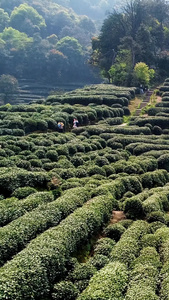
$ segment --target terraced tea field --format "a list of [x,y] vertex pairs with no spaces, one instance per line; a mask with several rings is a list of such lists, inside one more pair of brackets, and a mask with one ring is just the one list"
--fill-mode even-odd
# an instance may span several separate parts
[[[0,299],[21,300],[103,300],[107,299],[126,300],[165,300],[169,299],[169,187],[169,112],[167,106],[169,87],[167,79],[159,92],[162,97],[162,102],[149,109],[147,116],[131,116],[128,124],[120,126],[130,114],[128,105],[135,96],[135,88],[120,88],[110,85],[95,85],[67,93],[62,96],[52,95],[40,104],[36,103],[28,105],[10,105],[0,106],[0,274]],[[58,131],[57,122],[64,122],[63,132]],[[78,128],[72,128],[75,117],[79,122]]]

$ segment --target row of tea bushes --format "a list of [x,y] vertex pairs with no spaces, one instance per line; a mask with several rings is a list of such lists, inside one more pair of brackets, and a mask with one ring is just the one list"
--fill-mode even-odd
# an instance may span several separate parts
[[123,96],[128,93],[130,96],[134,98],[135,94],[136,88],[132,87],[134,88],[121,87],[110,84],[96,84],[94,85],[90,85],[86,86],[82,89],[73,90],[73,91],[67,93],[65,93],[70,95],[77,94],[84,94],[82,93],[89,94],[99,94],[116,95],[120,97],[123,95]]
[[[110,258],[109,260],[111,250],[115,245],[114,241],[108,238],[103,238],[97,241],[94,251],[94,256],[89,259],[87,263],[78,264],[75,260],[75,266],[68,276],[62,281],[54,285],[54,289],[52,295],[52,299],[57,300],[64,299],[92,299],[96,298],[103,299],[110,299],[110,297],[116,297],[116,299],[127,297],[126,299],[135,299],[139,300],[146,299],[158,299],[156,292],[159,281],[159,272],[161,265],[160,258],[154,247],[150,246],[142,249],[139,256],[133,261],[131,263],[129,271],[124,264],[118,262],[110,263]],[[122,275],[119,271],[115,274],[116,267],[117,265],[125,268],[127,276],[129,273],[129,283],[128,280],[122,283],[124,288],[122,293],[119,277],[117,276]],[[156,238],[154,234],[144,234],[142,238],[140,235],[139,241],[141,250],[143,242],[147,236],[150,241],[150,235],[154,236]],[[107,227],[120,227],[124,228],[120,223],[128,224],[130,220],[125,220],[117,224],[110,225]],[[93,262],[95,267],[95,256],[99,272],[96,273],[96,269],[93,268]],[[152,228],[147,224],[147,230],[144,232],[149,232]],[[126,287],[127,289],[127,293],[125,297]],[[81,293],[78,298],[77,297],[80,291]],[[158,225],[155,230],[155,232],[158,228]],[[157,232],[157,238],[159,238]],[[126,231],[124,230],[122,234]],[[138,225],[136,221],[137,227]]]
[[159,221],[163,223],[168,223],[168,221],[164,213],[168,211],[169,209],[169,190],[168,186],[165,186],[162,188],[151,189],[151,195],[148,191],[144,191],[138,195],[127,198],[126,199],[124,198],[122,206],[125,213],[127,217],[135,220],[136,219],[146,218],[149,222],[152,222]]
[[156,293],[157,291],[159,280],[159,269],[161,266],[160,257],[155,248],[151,247],[147,247],[142,249],[139,257],[134,260],[132,264],[132,270],[130,273],[130,278],[125,299],[128,300],[148,300],[146,299],[153,300],[158,300],[159,298]]
[[142,174],[149,171],[153,171],[157,169],[158,168],[158,164],[156,159],[153,157],[149,157],[137,156],[139,157],[130,156],[128,160],[129,161],[121,160],[120,160],[116,162],[112,165],[114,168],[116,173],[121,173],[123,172],[129,174]]
[[136,118],[134,122],[134,125],[136,125],[140,127],[145,126],[147,124],[151,124],[153,126],[158,126],[162,129],[168,128],[169,124],[169,119],[167,117],[159,116],[150,116],[146,117],[142,117],[142,118],[140,117]]
[[77,299],[79,300],[83,300],[102,299],[100,300],[109,299],[115,299],[119,300],[123,298],[124,297],[124,293],[127,286],[128,280],[128,274],[127,267],[123,264],[117,261],[118,262],[112,262],[107,265],[94,275],[90,281],[88,286],[84,291]]
[[[77,248],[81,244],[98,231],[109,218],[114,205],[114,198],[107,196],[101,196],[94,198],[82,207],[77,210],[63,221],[58,226],[43,233],[28,245],[28,247],[17,255],[9,262],[0,269],[0,299],[9,297],[16,300],[27,299],[41,297],[48,293],[52,282],[61,277],[65,271],[66,262],[70,256]],[[8,284],[11,282],[12,280],[12,284]],[[29,286],[27,283],[29,280]]]
[[148,143],[139,143],[135,142],[137,143],[132,143],[127,146],[126,149],[128,151],[134,155],[141,155],[146,152],[148,152],[152,150],[160,151],[167,150],[168,152],[169,148],[169,145],[163,144],[155,144],[151,143],[151,144],[147,142]]
[[152,135],[142,135],[144,134],[136,135],[131,135],[117,134],[107,133],[104,133],[100,134],[100,137],[106,140],[106,141],[110,140],[115,143],[121,143],[123,146],[124,147],[128,145],[128,144],[137,143],[146,143],[150,142],[153,144],[160,144],[169,145],[169,143],[165,138],[163,139],[160,137],[159,137]]
[[169,111],[169,107],[163,107],[162,106],[158,107],[150,108],[148,111],[148,115],[150,116],[154,116],[160,113],[167,113],[168,115]]
[[168,211],[169,209],[169,191],[165,190],[160,192],[155,193],[146,199],[143,203],[143,210],[146,215],[151,213],[155,211]]
[[144,221],[136,221],[132,223],[132,224],[123,234],[120,239],[114,247],[111,253],[111,260],[116,261],[123,263],[128,266],[131,264],[134,259],[138,256],[141,249],[141,240],[142,236],[148,233],[148,223]]
[[66,299],[76,299],[76,298],[80,292],[81,291],[87,286],[90,278],[95,274],[97,270],[92,264],[86,263],[78,263],[78,261],[74,258],[70,260],[71,269],[67,278],[54,285],[53,289],[52,298],[53,299],[57,300]]
[[[22,136],[30,133],[35,131],[46,132],[50,130],[58,131],[57,122],[64,122],[64,130],[68,130],[73,127],[73,119],[77,118],[80,126],[89,124],[100,120],[106,118],[112,119],[116,117],[119,123],[123,121],[117,118],[122,118],[125,112],[122,107],[109,107],[105,105],[97,106],[93,106],[85,107],[80,105],[76,106],[72,109],[72,106],[68,105],[45,106],[41,106],[32,105],[33,111],[27,112],[27,107],[25,104],[25,111],[20,111],[20,107],[18,105],[14,110],[14,106],[7,107],[9,106],[0,107],[0,113],[1,118],[0,127],[0,135],[9,135]],[[8,109],[5,111],[1,111],[4,107]],[[128,108],[125,108],[126,113]],[[118,122],[116,120],[115,124]]]
[[[77,136],[80,134],[84,134],[84,132],[90,136],[95,135],[101,135],[107,139],[112,137],[116,134],[135,135],[141,135],[139,134],[147,135],[151,135],[151,133],[152,133],[150,128],[145,126],[146,127],[132,126],[122,126],[118,127],[112,126],[108,126],[109,121],[109,117],[107,120],[101,121],[96,125],[89,126],[72,129],[74,130],[72,132],[76,134]],[[111,121],[112,123],[117,121],[121,119],[117,118],[112,118]],[[111,124],[114,125],[119,125],[117,124]]]
[[135,89],[133,88],[121,88],[111,85],[96,85],[92,86],[88,86],[82,89],[78,89],[71,92],[66,93],[61,96],[56,95],[52,95],[48,96],[46,103],[68,103],[72,105],[77,104],[88,105],[93,103],[99,105],[104,104],[110,106],[115,104],[119,104],[123,106],[128,106],[128,101],[135,96]]
[[169,210],[169,192],[167,188],[163,188],[165,189],[154,191],[153,195],[148,195],[148,193],[143,193],[136,196],[134,196],[125,200],[123,204],[123,208],[125,213],[126,213],[126,216],[132,219],[143,218],[147,217],[145,218],[150,222],[152,222],[159,221],[165,224],[168,224],[168,220],[167,215],[163,214]]
[[51,227],[56,226],[61,220],[65,218],[76,209],[84,204],[90,198],[90,194],[89,189],[81,187],[82,188],[78,188],[70,189],[66,192],[61,197],[54,201],[50,203],[41,205],[35,209],[16,219],[16,220],[1,228],[0,229],[0,266],[4,263],[15,254],[25,247],[25,246],[30,240],[34,238],[40,233]]
[[164,300],[165,299],[169,299],[168,289],[169,281],[169,250],[168,252],[169,241],[168,237],[169,229],[167,228],[165,228],[165,232],[163,235],[163,239],[161,239],[161,243],[160,248],[161,259],[163,264],[160,275],[161,282],[160,287],[161,287],[160,292],[160,299]]
[[130,191],[135,194],[136,194],[142,191],[142,185],[138,177],[134,176],[120,176],[120,177],[116,179],[113,183],[111,182],[106,183],[99,186],[92,190],[92,195],[95,196],[101,195],[105,195],[108,193],[109,193],[118,200],[122,198],[124,194],[128,191]]
[[[92,299],[108,299],[122,299],[124,296],[126,288],[128,284],[128,271],[127,266],[132,262],[131,257],[132,255],[132,259],[138,255],[141,248],[140,240],[142,236],[148,232],[148,226],[146,222],[141,221],[137,221],[132,224],[122,235],[120,240],[113,248],[110,259],[114,261],[109,263],[93,276],[89,282],[88,286],[77,299],[85,299],[83,300]],[[102,283],[104,279],[104,284]]]
[[12,221],[16,219],[40,205],[44,203],[52,202],[54,199],[53,193],[49,192],[38,192],[31,195],[30,195],[26,198],[24,200],[20,200],[14,197],[6,199],[0,202],[0,226],[3,226]]
[[156,170],[152,172],[148,172],[146,173],[141,175],[141,180],[143,188],[148,188],[150,189],[156,186],[164,186],[169,180],[169,175],[167,171],[165,170]]
[[11,194],[16,188],[21,187],[28,186],[38,188],[43,188],[43,189],[47,188],[47,184],[50,180],[49,175],[45,172],[31,172],[18,168],[1,168],[0,171],[0,190],[2,194],[7,195]]
[[[62,103],[62,104],[67,103],[71,105],[79,104],[84,105],[88,105],[92,103],[99,105],[105,105],[110,106],[115,104],[119,104],[122,106],[128,106],[129,102],[127,98],[128,97],[123,97],[119,98],[115,96],[107,95],[109,96],[103,95],[105,96],[97,96],[93,95],[92,97],[90,96],[85,96],[81,95],[79,96],[74,95],[70,97],[69,95],[67,96],[65,96],[59,99],[57,98],[55,98],[55,100]],[[47,101],[51,101],[51,96],[49,96],[50,98],[47,99]],[[52,99],[53,101],[53,98]]]

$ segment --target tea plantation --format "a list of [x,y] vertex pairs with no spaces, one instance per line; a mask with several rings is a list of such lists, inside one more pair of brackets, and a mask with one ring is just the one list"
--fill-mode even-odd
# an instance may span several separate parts
[[[135,88],[124,88],[106,84],[89,86],[61,95],[51,95],[45,101],[33,102],[28,105],[5,105],[0,107],[0,300],[111,300],[169,300],[169,78],[158,91],[163,100],[150,108],[146,116],[130,116],[128,105],[135,96]],[[80,126],[73,128],[73,119],[78,120]],[[121,216],[118,221],[113,218],[117,211]],[[63,130],[58,129],[58,122],[64,123]],[[128,125],[124,124],[127,115],[130,120]]]

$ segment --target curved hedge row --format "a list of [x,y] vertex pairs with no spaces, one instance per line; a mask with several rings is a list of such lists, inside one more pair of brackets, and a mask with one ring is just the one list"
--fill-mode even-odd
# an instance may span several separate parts
[[134,260],[133,264],[133,268],[130,274],[130,277],[129,286],[127,290],[126,296],[125,300],[158,300],[159,298],[156,293],[159,280],[159,269],[161,265],[160,260],[160,258],[155,248],[151,247],[147,247],[142,249],[139,257]]
[[164,191],[155,193],[146,199],[143,203],[143,208],[144,214],[149,214],[154,211],[168,211],[169,209],[169,191]]
[[169,175],[167,171],[165,170],[156,170],[153,172],[148,172],[144,174],[141,175],[141,179],[143,187],[146,188],[152,188],[156,186],[161,186],[165,185],[168,181],[169,179]]
[[0,226],[3,226],[15,219],[19,217],[32,210],[38,206],[44,203],[52,202],[54,199],[53,193],[49,192],[38,192],[31,195],[26,198],[27,199],[22,200],[22,201],[16,198],[10,198],[6,200],[1,201],[0,204]]
[[76,250],[79,245],[85,241],[100,229],[110,216],[114,205],[114,198],[107,196],[100,196],[93,199],[88,202],[81,208],[77,209],[74,213],[70,215],[56,227],[46,231],[29,244],[26,249],[22,251],[3,267],[0,270],[0,299],[9,298],[12,300],[34,299],[45,296],[48,292],[52,283],[58,279],[64,274],[66,261],[69,260],[71,254]]
[[31,172],[18,168],[1,168],[0,173],[0,189],[2,194],[9,195],[17,188],[27,186],[36,187],[38,188],[43,187],[43,189],[47,188],[47,184],[49,181],[49,175],[45,172]]
[[168,288],[169,286],[169,241],[168,236],[169,232],[169,228],[162,228],[158,230],[157,231],[156,235],[157,235],[160,242],[158,246],[160,246],[160,249],[161,259],[163,263],[163,265],[160,274],[161,283],[160,284],[160,299],[163,300],[168,300],[169,298]]
[[169,127],[169,119],[166,117],[154,116],[156,117],[148,117],[140,118],[136,118],[135,123],[134,121],[135,125],[136,125],[140,127],[145,126],[146,123],[149,123],[154,126],[156,125],[162,127],[160,128],[164,129]]
[[124,293],[128,282],[128,273],[127,269],[125,265],[119,262],[112,262],[107,265],[94,275],[90,281],[88,286],[79,297],[76,298],[79,300],[88,300],[101,299],[99,300],[112,299],[120,300],[124,297]]
[[127,265],[130,265],[134,259],[138,256],[141,249],[141,238],[144,234],[148,233],[148,224],[144,221],[135,221],[123,234],[120,239],[114,247],[111,253],[111,260],[115,261],[119,261]]
[[61,197],[51,203],[45,205],[41,205],[35,209],[31,212],[27,213],[23,216],[10,223],[6,226],[0,229],[0,265],[5,264],[6,260],[10,258],[15,254],[25,247],[25,246],[30,240],[34,238],[40,233],[44,231],[50,227],[56,226],[60,221],[66,217],[76,209],[84,204],[88,200],[90,196],[90,192],[85,188],[75,188],[65,192]]
[[138,178],[134,176],[127,176],[125,177],[121,177],[113,182],[103,184],[93,190],[92,193],[93,196],[104,195],[104,194],[106,195],[109,191],[114,198],[115,196],[115,199],[121,199],[125,192],[130,191],[137,194],[138,193],[142,191],[142,186],[140,182],[139,178]]

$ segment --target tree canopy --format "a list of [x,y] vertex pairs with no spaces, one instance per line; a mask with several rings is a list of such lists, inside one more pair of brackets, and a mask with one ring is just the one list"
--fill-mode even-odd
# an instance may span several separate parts
[[[104,20],[99,36],[97,38],[92,40],[92,45],[93,51],[91,60],[93,64],[98,65],[100,68],[102,73],[106,77],[115,82],[132,84],[133,71],[136,64],[142,62],[155,69],[160,76],[168,76],[169,72],[167,68],[163,69],[160,67],[165,60],[168,66],[168,55],[169,45],[168,41],[169,33],[169,25],[168,21],[169,13],[169,4],[164,0],[150,0],[152,1],[144,0],[129,0],[120,12],[115,10]],[[125,55],[119,59],[123,50],[129,55]],[[128,80],[126,73],[128,73],[130,80]]]
[[32,7],[25,3],[23,5],[22,3],[19,7],[15,7],[11,14],[10,19],[10,25],[14,28],[23,32],[28,33],[26,34],[31,35],[35,32],[39,31],[46,26],[44,18]]
[[91,67],[87,63],[91,50],[91,36],[96,33],[96,29],[95,22],[87,16],[79,16],[73,11],[70,5],[70,1],[40,0],[0,0],[0,75],[4,74],[10,74],[18,78],[22,77],[34,79],[38,81],[45,80],[53,83],[75,80],[87,83],[91,80],[96,80]]

